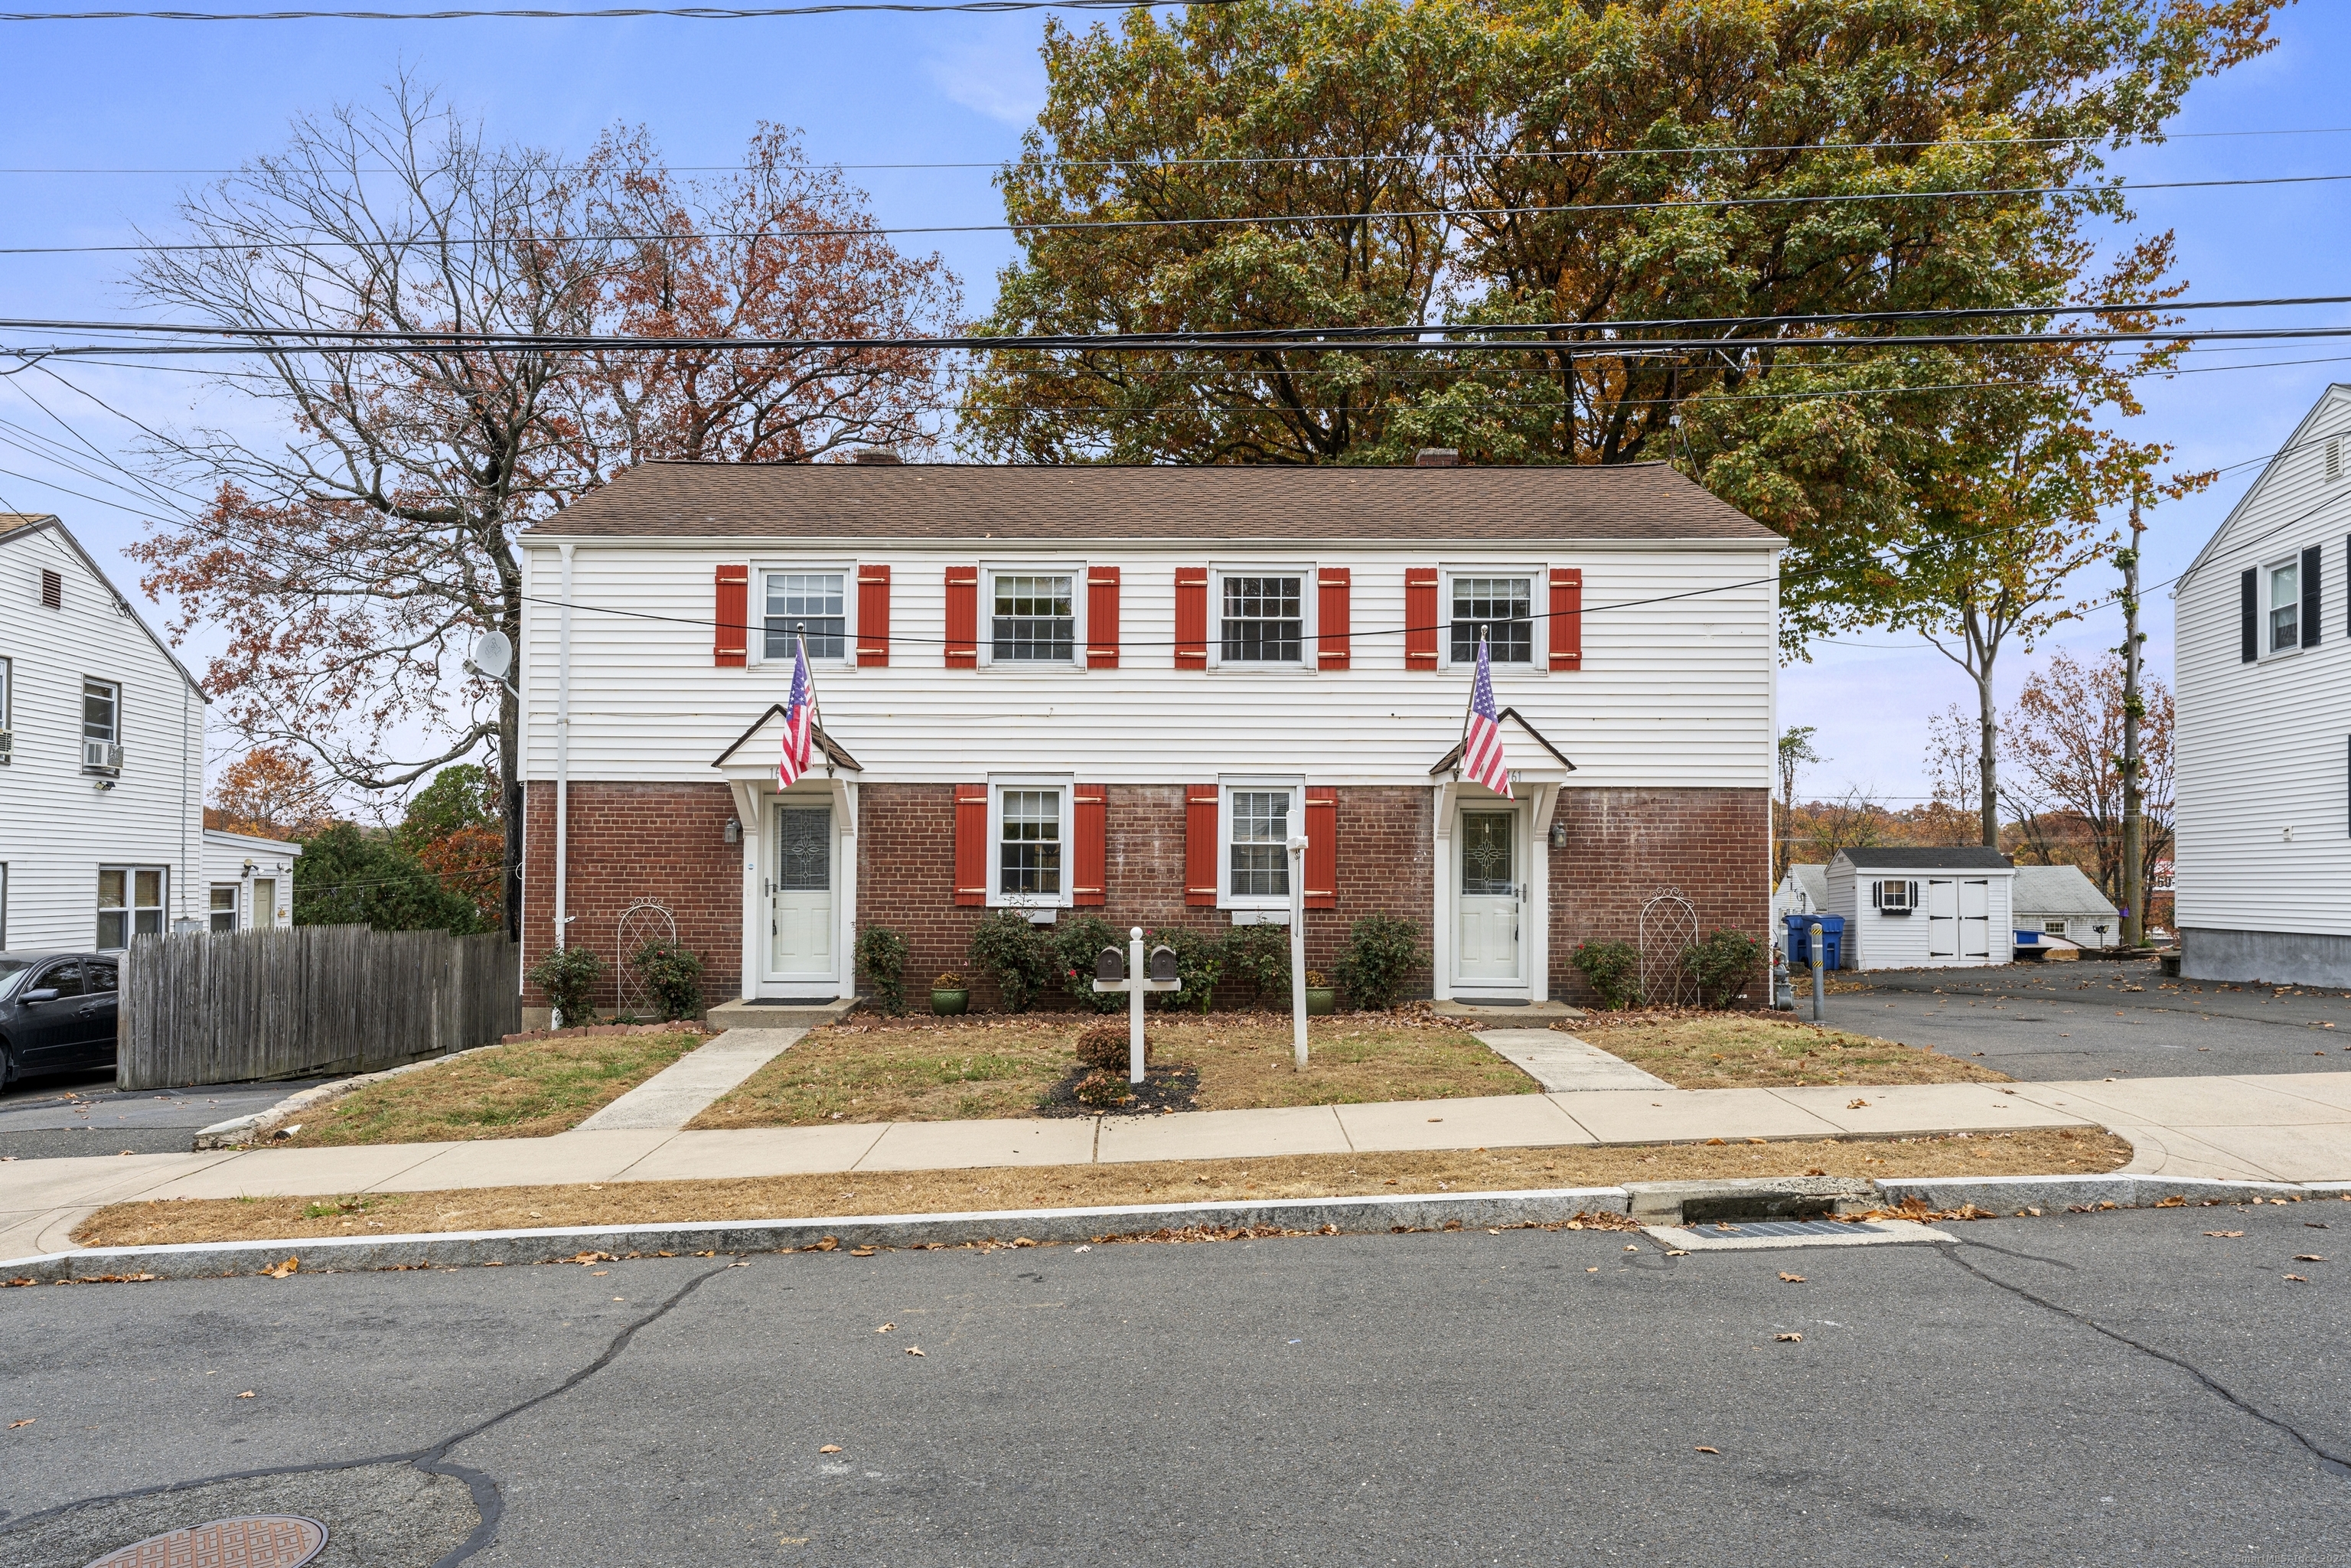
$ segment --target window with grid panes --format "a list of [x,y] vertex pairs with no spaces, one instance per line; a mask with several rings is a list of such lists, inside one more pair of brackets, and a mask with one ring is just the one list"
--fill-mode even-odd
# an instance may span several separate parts
[[1075,628],[1073,575],[1062,573],[1019,574],[1002,573],[993,578],[991,642],[992,659],[1006,662],[1070,662],[1073,656]]
[[106,867],[99,869],[96,946],[102,949],[127,947],[131,935],[162,933],[163,926],[165,871],[159,867]]
[[1059,896],[1062,872],[1061,790],[1006,789],[1000,794],[998,894],[1005,895]]
[[1290,835],[1291,791],[1235,789],[1229,794],[1230,895],[1234,897],[1287,897],[1290,894],[1288,841]]
[[1301,660],[1303,633],[1302,578],[1292,575],[1227,575],[1223,580],[1220,658],[1227,663],[1298,663]]
[[846,573],[841,571],[770,572],[766,577],[763,658],[788,661],[795,655],[797,637],[805,635],[810,659],[839,660],[846,656]]
[[1525,576],[1461,576],[1451,580],[1450,661],[1461,664],[1474,663],[1481,626],[1487,634],[1490,661],[1495,664],[1526,664],[1533,661],[1532,579]]

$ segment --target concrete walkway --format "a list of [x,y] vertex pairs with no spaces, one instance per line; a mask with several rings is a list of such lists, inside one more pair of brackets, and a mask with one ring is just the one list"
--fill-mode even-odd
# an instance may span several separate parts
[[704,1109],[737,1087],[808,1033],[805,1029],[737,1028],[727,1030],[615,1100],[581,1123],[575,1132],[681,1129]]
[[1547,1092],[1580,1090],[1642,1090],[1671,1088],[1666,1082],[1572,1035],[1548,1029],[1495,1029],[1476,1031],[1476,1038],[1530,1075]]

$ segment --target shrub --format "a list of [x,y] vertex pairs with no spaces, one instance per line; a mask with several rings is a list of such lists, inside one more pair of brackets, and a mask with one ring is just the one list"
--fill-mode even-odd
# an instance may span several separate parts
[[1125,952],[1126,935],[1100,915],[1085,915],[1061,924],[1051,939],[1062,981],[1070,995],[1086,1009],[1104,1013],[1125,1009],[1127,1002],[1123,992],[1094,992],[1092,988],[1098,956],[1104,946],[1114,946]]
[[1290,977],[1290,931],[1284,925],[1234,925],[1224,939],[1223,971],[1251,985],[1259,1004],[1278,1002],[1286,1009]]
[[1619,940],[1579,944],[1570,960],[1582,972],[1605,1009],[1618,1010],[1639,1006],[1644,999],[1639,978],[1639,954],[1633,945]]
[[526,976],[548,996],[561,1026],[574,1026],[593,1023],[594,1016],[589,997],[601,977],[605,967],[602,958],[590,948],[575,946],[549,950],[530,967]]
[[855,956],[883,1011],[893,1016],[904,1012],[904,970],[910,947],[905,936],[891,928],[881,925],[868,925],[858,934]]
[[1712,992],[1711,1007],[1727,1009],[1764,954],[1764,944],[1746,933],[1723,927],[1687,947],[1681,954],[1681,966],[1698,985],[1702,1003]]
[[934,979],[933,986],[934,990],[957,990],[967,988],[966,977],[956,972],[949,971],[941,973]]
[[704,964],[697,955],[678,942],[647,942],[632,956],[631,964],[659,1007],[665,1022],[698,1018],[703,1010],[702,980]]
[[1054,960],[1050,937],[1040,932],[1022,911],[1008,909],[990,913],[975,925],[969,942],[969,956],[976,969],[992,978],[998,987],[1005,1012],[1024,1013],[1052,976]]
[[1146,941],[1146,958],[1151,948],[1165,945],[1175,952],[1181,990],[1151,994],[1152,1004],[1168,1011],[1187,1008],[1206,1014],[1211,1008],[1216,987],[1223,972],[1223,943],[1185,927],[1156,930]]
[[294,918],[297,925],[365,924],[379,931],[441,929],[464,936],[495,929],[495,922],[486,919],[473,898],[445,885],[435,873],[390,838],[365,834],[354,824],[338,821],[304,841],[304,853],[294,861]]
[[1395,915],[1372,915],[1352,923],[1349,938],[1336,967],[1339,980],[1354,1007],[1385,1011],[1401,997],[1422,961],[1418,942],[1422,926],[1416,922]]
[[1113,1108],[1126,1103],[1133,1099],[1133,1090],[1123,1070],[1117,1072],[1096,1071],[1089,1073],[1074,1086],[1073,1093],[1080,1103],[1098,1108]]
[[[1091,1068],[1125,1074],[1131,1066],[1131,1044],[1128,1028],[1123,1024],[1099,1022],[1089,1025],[1079,1033],[1075,1042],[1076,1054],[1081,1061]],[[1146,1064],[1151,1055],[1151,1040],[1147,1030],[1144,1042]]]

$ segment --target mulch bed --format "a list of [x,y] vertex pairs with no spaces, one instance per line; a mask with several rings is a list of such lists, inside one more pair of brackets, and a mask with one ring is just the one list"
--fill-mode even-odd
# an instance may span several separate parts
[[1095,1070],[1081,1063],[1058,1082],[1040,1103],[1035,1114],[1043,1117],[1090,1117],[1106,1114],[1158,1114],[1197,1110],[1195,1098],[1200,1082],[1197,1069],[1185,1065],[1148,1066],[1144,1083],[1131,1086],[1132,1095],[1123,1105],[1108,1108],[1088,1105],[1076,1099],[1075,1086]]

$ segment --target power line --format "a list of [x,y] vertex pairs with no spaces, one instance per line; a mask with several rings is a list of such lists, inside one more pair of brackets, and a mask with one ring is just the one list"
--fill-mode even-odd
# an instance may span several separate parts
[[[2159,182],[2121,182],[2097,186],[1992,187],[1927,191],[1841,193],[1489,207],[1431,207],[1356,212],[1100,219],[1071,219],[969,225],[875,225],[811,229],[582,235],[580,243],[633,243],[747,239],[794,240],[963,234],[1111,232],[1152,228],[1390,222],[1410,219],[1445,220],[1657,211],[1688,212],[1876,202],[1942,201],[2070,195],[2095,196],[2123,191],[2190,190],[2351,182],[2349,173]],[[0,256],[217,253],[354,246],[331,237],[309,240],[262,240],[0,247]],[[451,236],[422,235],[372,244],[444,246],[528,243],[546,236]],[[1034,0],[1040,5],[1066,0]]]

